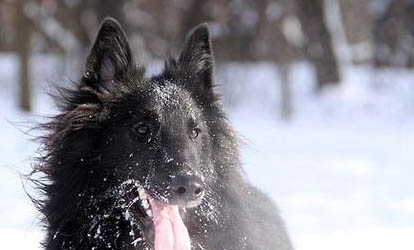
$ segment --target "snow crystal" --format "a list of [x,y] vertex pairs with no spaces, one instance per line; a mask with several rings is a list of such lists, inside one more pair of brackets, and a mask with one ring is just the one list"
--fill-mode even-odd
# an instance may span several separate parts
[[140,242],[144,240],[142,238],[138,238],[136,239],[132,242],[130,243],[135,246],[136,246],[138,242]]
[[177,105],[179,104],[179,100],[177,98],[177,93],[181,90],[174,84],[166,80],[163,85],[155,84],[153,85],[153,89],[152,89],[155,93],[155,98],[163,105]]

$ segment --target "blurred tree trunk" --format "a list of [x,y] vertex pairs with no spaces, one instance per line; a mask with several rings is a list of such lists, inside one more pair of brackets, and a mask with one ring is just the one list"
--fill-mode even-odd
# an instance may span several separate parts
[[338,65],[333,49],[331,35],[328,30],[324,19],[324,4],[323,0],[296,0],[298,9],[298,16],[304,32],[307,37],[307,41],[305,47],[305,54],[307,57],[316,68],[317,84],[318,91],[327,85],[338,84],[340,80]]
[[282,63],[278,65],[278,66],[280,78],[280,90],[281,88],[280,97],[280,107],[281,117],[282,119],[287,121],[291,119],[293,113],[292,96],[290,87],[291,87],[289,76],[289,73],[290,65],[286,63]]
[[[95,33],[91,36],[85,26],[85,16],[89,15],[87,14],[89,10],[88,2],[90,4],[94,3],[92,1],[86,2],[88,1],[81,1],[76,5],[72,6],[68,6],[64,1],[58,1],[57,4],[58,4],[57,8],[56,17],[65,29],[71,32],[77,39],[81,48],[85,50],[90,46],[91,42],[90,36],[94,38]],[[99,22],[103,20],[98,20]]]
[[393,58],[395,53],[398,48],[398,38],[400,34],[402,29],[403,9],[403,4],[402,0],[393,0],[386,7],[382,13],[376,19],[374,32],[375,36],[375,42],[376,46],[375,50],[375,66],[378,67],[389,66],[393,66],[394,62]]
[[15,40],[19,62],[19,105],[22,110],[27,111],[31,111],[31,97],[30,74],[30,67],[29,63],[30,57],[30,48],[31,28],[31,24],[24,12],[24,9],[26,1],[24,0],[16,0],[15,4],[16,18]]
[[347,41],[350,46],[352,55],[352,61],[356,63],[372,63],[372,43],[373,39],[372,28],[373,26],[371,8],[371,0],[363,0],[355,1],[343,0],[339,1]]
[[348,1],[350,0],[340,0],[339,2],[346,33],[347,39],[351,44],[355,44],[363,42],[368,40],[371,38],[371,34],[372,20],[370,8],[370,0]]
[[380,67],[386,66],[409,67],[414,67],[414,29],[413,27],[414,17],[413,13],[414,9],[414,1],[410,0],[392,0],[389,4],[385,3],[376,10],[374,29],[375,45],[375,66]]

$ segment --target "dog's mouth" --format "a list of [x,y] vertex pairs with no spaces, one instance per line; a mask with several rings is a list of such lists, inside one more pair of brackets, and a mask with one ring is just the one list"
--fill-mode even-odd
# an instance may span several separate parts
[[153,216],[152,209],[150,203],[149,197],[147,193],[143,187],[139,185],[136,184],[130,188],[129,189],[126,194],[127,199],[128,203],[128,209],[133,212],[134,215],[139,218],[142,222],[146,222],[150,220],[152,220]]
[[[128,210],[148,228],[152,229],[152,232],[155,233],[154,238],[149,240],[154,242],[154,250],[187,250],[191,249],[191,243],[188,231],[180,215],[178,206],[165,203],[151,196],[141,185],[134,183],[127,191],[126,195],[128,202]],[[151,235],[146,235],[146,238],[152,238],[152,233],[147,233]]]

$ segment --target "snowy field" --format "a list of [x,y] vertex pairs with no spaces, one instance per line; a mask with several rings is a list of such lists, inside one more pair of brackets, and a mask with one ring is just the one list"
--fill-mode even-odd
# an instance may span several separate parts
[[[225,72],[231,73],[224,78],[233,93],[233,106],[227,109],[233,124],[243,138],[242,157],[244,167],[250,179],[272,197],[279,205],[282,215],[285,219],[296,250],[414,250],[414,153],[410,152],[414,147],[414,73],[404,70],[389,70],[377,71],[363,66],[347,68],[344,73],[344,80],[340,88],[328,90],[317,98],[312,92],[313,76],[308,64],[296,64],[289,75],[293,86],[294,115],[291,121],[287,122],[279,120],[277,71],[269,64],[255,65],[230,65]],[[50,58],[39,58],[33,61],[34,69],[32,74],[36,87],[34,97],[34,111],[31,115],[20,112],[16,107],[16,76],[15,58],[3,54],[0,58],[0,132],[0,240],[2,249],[40,249],[38,242],[42,237],[42,231],[38,224],[38,216],[24,193],[19,174],[28,172],[38,146],[29,135],[24,134],[34,121],[38,121],[55,110],[50,100],[43,94],[48,88],[47,82],[67,81],[56,68],[59,62]],[[228,97],[229,87],[225,87],[224,98]]]

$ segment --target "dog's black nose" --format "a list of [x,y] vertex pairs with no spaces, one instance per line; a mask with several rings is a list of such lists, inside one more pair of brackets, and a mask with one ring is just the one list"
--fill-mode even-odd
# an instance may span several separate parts
[[204,189],[203,184],[201,178],[195,175],[188,176],[184,175],[176,175],[172,180],[172,190],[176,199],[179,200],[187,202],[196,201],[200,199],[203,195],[204,193]]

